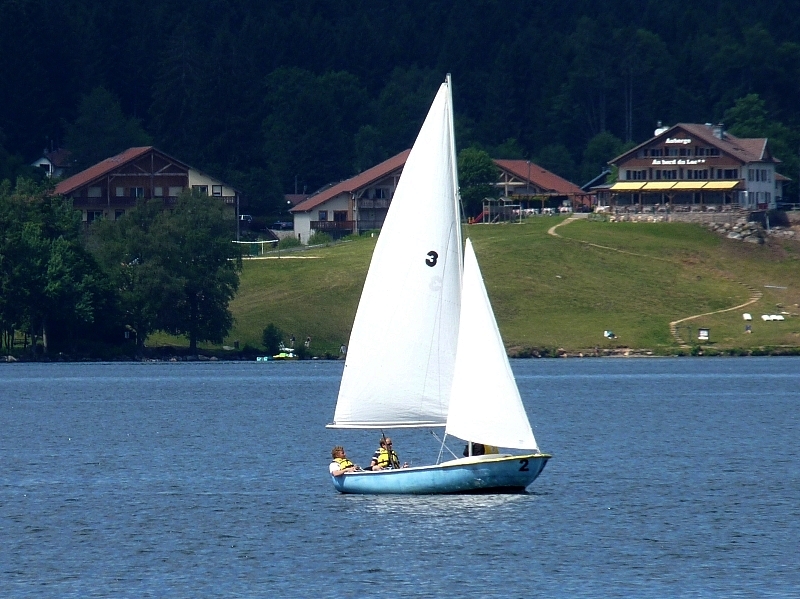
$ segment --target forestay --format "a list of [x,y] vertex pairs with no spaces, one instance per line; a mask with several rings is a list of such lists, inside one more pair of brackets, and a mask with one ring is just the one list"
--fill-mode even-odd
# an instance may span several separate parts
[[422,426],[443,426],[446,422],[459,327],[461,262],[461,243],[450,90],[447,81],[440,88],[407,160],[375,249],[354,322],[332,428],[364,428]]
[[537,450],[537,445],[510,366],[472,245],[468,238],[465,249],[460,330],[446,433],[465,440],[502,447]]

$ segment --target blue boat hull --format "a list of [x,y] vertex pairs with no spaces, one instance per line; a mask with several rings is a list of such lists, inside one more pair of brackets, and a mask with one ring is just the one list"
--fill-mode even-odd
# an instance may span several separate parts
[[354,472],[331,478],[336,489],[341,493],[362,494],[439,494],[497,492],[522,492],[537,478],[551,456],[547,454],[499,455],[495,454],[458,459],[436,465],[393,470]]

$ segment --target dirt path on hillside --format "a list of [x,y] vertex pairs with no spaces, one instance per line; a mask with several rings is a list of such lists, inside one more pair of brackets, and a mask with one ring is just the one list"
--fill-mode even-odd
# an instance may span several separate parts
[[[759,301],[762,296],[762,292],[757,290],[750,285],[727,276],[723,274],[723,277],[746,288],[750,294],[750,299],[745,303],[735,306],[715,311],[688,316],[669,323],[670,332],[673,337],[681,347],[689,347],[688,343],[682,338],[677,326],[682,323],[706,316],[742,309]],[[572,240],[585,245],[614,252],[668,262],[675,262],[668,259],[646,255],[588,242],[577,240]],[[556,229],[579,219],[575,217],[570,217],[565,220],[548,229],[548,234],[555,237],[562,238],[556,231]]]

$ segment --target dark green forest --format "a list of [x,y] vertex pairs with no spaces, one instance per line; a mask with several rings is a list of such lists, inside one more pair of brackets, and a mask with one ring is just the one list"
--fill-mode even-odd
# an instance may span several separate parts
[[800,137],[800,3],[796,1],[699,0],[689,3],[637,0],[551,2],[515,0],[272,1],[202,0],[147,2],[140,0],[0,0],[0,178],[15,179],[46,148],[67,147],[82,167],[132,145],[150,144],[241,189],[255,214],[274,211],[284,193],[309,191],[350,176],[410,146],[440,80],[452,72],[459,148],[477,147],[498,158],[529,158],[579,184],[591,178],[625,145],[649,139],[657,122],[724,122],[735,132],[770,137],[784,173],[795,181],[788,194],[797,196]]

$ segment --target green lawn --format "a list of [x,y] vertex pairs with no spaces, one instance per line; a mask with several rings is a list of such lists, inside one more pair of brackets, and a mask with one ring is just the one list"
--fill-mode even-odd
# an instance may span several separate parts
[[[471,225],[466,232],[473,240],[503,337],[511,354],[562,348],[571,352],[625,347],[650,350],[661,355],[679,350],[669,330],[669,321],[731,307],[748,301],[754,289],[764,294],[758,303],[747,308],[693,320],[683,325],[684,338],[689,339],[687,325],[695,339],[698,326],[711,328],[711,345],[714,349],[755,348],[765,346],[800,346],[800,317],[789,317],[783,322],[762,322],[759,315],[783,310],[797,314],[800,300],[800,243],[786,242],[760,246],[720,238],[699,226],[675,223],[614,223],[578,220],[558,228],[559,238],[546,233],[560,218],[533,218],[521,225]],[[347,341],[375,239],[361,238],[327,247],[305,249],[277,259],[245,261],[239,293],[231,305],[237,323],[224,344],[260,347],[261,331],[271,322],[300,341],[311,335],[313,354],[337,354],[340,345]],[[160,335],[151,337],[147,345],[185,342]],[[744,334],[743,311],[753,313],[752,334]],[[605,339],[603,330],[613,330],[618,339]]]

